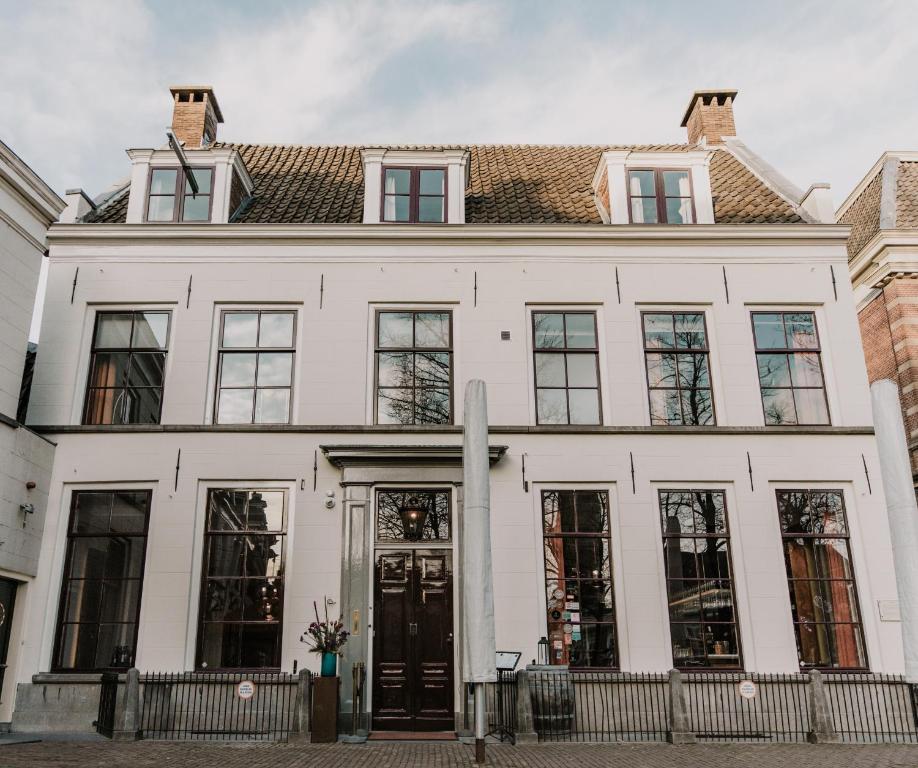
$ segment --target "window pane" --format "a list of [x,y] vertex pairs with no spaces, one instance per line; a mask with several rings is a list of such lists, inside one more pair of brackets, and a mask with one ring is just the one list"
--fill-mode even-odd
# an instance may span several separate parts
[[665,202],[666,214],[666,222],[670,224],[688,224],[693,223],[692,202],[690,198],[667,198]]
[[219,424],[239,424],[252,423],[253,415],[253,407],[254,389],[228,389],[220,391],[219,398],[217,420]]
[[822,387],[823,383],[819,353],[797,353],[788,355],[790,366],[790,382],[795,386]]
[[762,395],[765,420],[766,425],[792,425],[797,423],[792,391],[788,389],[766,389],[762,388]]
[[824,391],[820,389],[794,389],[794,395],[797,417],[797,423],[804,425],[824,425],[829,424],[829,420]]
[[444,210],[444,198],[440,197],[420,197],[418,200],[418,222],[441,223],[445,221]]
[[289,419],[289,403],[290,391],[286,389],[259,389],[256,394],[255,422],[264,424],[275,423],[287,423]]
[[608,500],[605,493],[588,491],[576,491],[575,495],[577,510],[577,531],[584,533],[607,533],[609,529],[608,510]]
[[783,315],[776,313],[756,313],[752,314],[756,349],[783,349],[787,348],[784,330]]
[[285,494],[281,491],[253,491],[250,495],[248,504],[247,525],[250,530],[267,530],[279,532],[284,531],[284,504]]
[[221,387],[251,387],[255,385],[256,367],[256,353],[222,353],[221,358],[221,374],[220,381]]
[[79,492],[75,497],[71,531],[75,533],[109,533],[112,502],[112,494],[108,492]]
[[390,168],[385,170],[384,192],[387,194],[393,194],[408,195],[410,192],[410,183],[411,171],[408,169],[392,169]]
[[99,625],[95,664],[95,668],[129,668],[133,662],[134,656],[133,638],[136,632],[135,624],[117,624],[103,623]]
[[629,192],[631,196],[646,196],[655,197],[654,171],[649,170],[641,171],[629,171]]
[[159,423],[162,399],[162,390],[158,388],[132,388],[125,391],[126,400],[125,417],[124,423]]
[[155,195],[164,194],[171,195],[175,193],[177,174],[176,169],[154,169],[152,173],[150,191],[150,195]]
[[208,530],[240,530],[246,528],[246,506],[249,492],[242,490],[219,489],[210,491],[208,502],[209,509],[208,524]]
[[637,224],[646,223],[658,223],[657,201],[655,197],[648,198],[632,198],[631,202],[632,214],[632,221]]
[[140,588],[140,579],[127,579],[125,580],[105,580],[101,585],[101,594],[84,595],[86,602],[97,602],[100,606],[99,617],[102,622],[133,622],[135,607],[139,604]]
[[259,347],[292,347],[294,331],[294,313],[267,312],[261,314],[260,320]]
[[175,203],[175,196],[161,195],[149,197],[147,220],[152,222],[165,221],[170,222],[174,219]]
[[415,385],[419,387],[429,387],[433,386],[448,387],[450,383],[450,376],[451,372],[450,357],[449,353],[424,353],[415,355]]
[[419,170],[419,193],[421,195],[443,195],[445,191],[445,171],[441,170]]
[[[198,195],[209,195],[211,190],[212,169],[197,168],[190,171],[198,184]],[[185,189],[186,197],[192,193],[191,185],[186,176],[185,181]]]
[[597,390],[581,390],[573,389],[568,391],[571,424],[598,425],[600,421],[599,416],[599,395]]
[[205,584],[204,604],[201,609],[203,621],[237,621],[242,619],[242,596],[241,591],[242,581],[238,579],[217,579],[209,578]]
[[414,368],[413,364],[414,356],[410,351],[405,353],[378,353],[377,357],[378,363],[378,387],[398,387],[413,386]]
[[255,621],[269,623],[274,623],[282,620],[282,585],[278,579],[246,579],[243,583],[243,619],[247,621]]
[[814,315],[810,313],[786,313],[785,317],[787,338],[789,346],[798,349],[813,349],[818,347]]
[[407,196],[400,196],[386,195],[385,200],[384,215],[383,217],[385,221],[408,221],[410,217],[410,198]]
[[705,330],[704,315],[700,313],[692,313],[690,314],[675,314],[674,318],[676,346],[680,348],[707,348]]
[[677,354],[678,364],[679,386],[683,388],[710,388],[710,379],[708,365],[708,357],[707,353],[689,354]]
[[562,389],[538,389],[537,394],[538,424],[568,424],[566,391]]
[[378,317],[378,346],[384,348],[393,348],[406,347],[410,348],[413,344],[413,315],[409,312],[379,312]]
[[93,425],[105,425],[115,423],[120,423],[124,400],[124,391],[120,389],[89,389],[87,395],[86,415],[83,423]]
[[[285,352],[271,352],[269,353],[258,353],[258,360],[257,386],[290,386],[292,378],[292,368],[293,354]],[[233,355],[237,357],[242,355]]]
[[192,195],[192,192],[187,192],[183,200],[182,220],[187,222],[192,221],[208,221],[210,217],[210,196],[205,194]]
[[228,348],[253,348],[257,345],[258,329],[258,312],[228,312],[223,314],[223,333],[222,346]]
[[421,424],[426,423],[436,424],[450,422],[450,394],[448,389],[424,389],[415,390],[415,423]]
[[681,391],[683,423],[687,425],[706,425],[713,424],[714,418],[711,390],[707,389],[692,389]]
[[143,533],[146,524],[148,495],[143,492],[118,491],[112,494],[112,508],[110,530],[116,533]]
[[757,360],[760,383],[762,387],[787,387],[791,385],[790,371],[786,354],[757,354]]
[[241,630],[240,655],[240,666],[244,668],[253,668],[280,667],[280,645],[279,641],[281,626],[277,623],[258,623],[256,624],[243,624]]
[[691,193],[688,171],[662,171],[663,178],[664,194],[668,197],[690,197]]
[[537,387],[564,387],[566,383],[565,374],[565,363],[563,354],[543,353],[535,353],[535,381]]
[[115,387],[127,385],[130,368],[131,356],[127,353],[95,353],[92,360],[92,370],[90,378],[90,386],[99,387]]
[[169,313],[163,312],[139,312],[134,314],[134,321],[132,345],[135,348],[152,348],[165,349],[167,345],[167,336],[169,321]]
[[414,424],[414,391],[410,389],[388,388],[379,388],[377,398],[377,422],[381,424],[393,423],[398,424]]
[[646,348],[674,348],[675,340],[673,320],[673,315],[667,314],[643,314],[644,335]]
[[133,313],[129,312],[121,313],[98,313],[94,342],[94,348],[120,348],[125,349],[130,348]]
[[651,421],[652,425],[682,424],[680,395],[678,390],[651,390],[649,394],[650,400]]
[[594,387],[598,386],[597,373],[597,356],[594,352],[584,354],[566,354],[567,365],[568,387]]
[[571,348],[596,348],[595,314],[590,313],[579,313],[575,314],[569,314],[565,316],[567,346]]
[[132,360],[128,383],[132,387],[162,387],[164,378],[165,354],[160,352],[152,353],[136,353],[131,356]]
[[533,313],[534,331],[534,344],[537,349],[554,348],[560,348],[565,345],[564,336],[564,319],[562,313]]
[[448,348],[450,344],[450,314],[446,312],[420,312],[415,315],[415,346],[420,347]]

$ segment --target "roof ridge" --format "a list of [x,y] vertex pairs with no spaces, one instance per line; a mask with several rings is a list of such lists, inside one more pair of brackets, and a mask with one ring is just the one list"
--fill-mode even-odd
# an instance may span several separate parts
[[224,141],[213,143],[214,147],[281,149],[345,149],[358,150],[368,148],[383,148],[409,150],[414,149],[477,148],[481,149],[504,148],[537,149],[605,149],[628,148],[677,147],[689,149],[701,149],[700,145],[687,142],[608,143],[510,143],[504,142],[466,143],[450,142],[430,144],[375,143],[358,143],[349,144],[322,143],[308,144],[300,143],[238,142]]

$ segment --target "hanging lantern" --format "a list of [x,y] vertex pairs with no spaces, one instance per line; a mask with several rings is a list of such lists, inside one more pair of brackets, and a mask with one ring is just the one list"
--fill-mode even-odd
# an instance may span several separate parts
[[404,535],[407,540],[421,540],[427,513],[427,509],[418,496],[410,496],[400,510],[403,527]]

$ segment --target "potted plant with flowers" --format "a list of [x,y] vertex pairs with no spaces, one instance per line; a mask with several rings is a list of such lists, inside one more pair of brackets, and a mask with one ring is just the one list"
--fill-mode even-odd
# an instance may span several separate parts
[[329,620],[326,599],[325,616],[324,621],[320,620],[316,604],[314,600],[314,608],[316,620],[309,625],[299,640],[310,645],[310,652],[321,654],[321,677],[335,677],[337,670],[337,658],[347,640],[349,633],[343,629],[343,623],[340,618],[334,621]]

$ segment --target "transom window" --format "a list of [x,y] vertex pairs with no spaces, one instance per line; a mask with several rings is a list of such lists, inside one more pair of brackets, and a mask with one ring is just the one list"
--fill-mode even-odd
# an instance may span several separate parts
[[630,205],[630,214],[632,223],[650,223],[689,224],[695,221],[690,175],[688,170],[641,169],[628,171],[628,190]]
[[280,669],[282,624],[284,602],[284,569],[286,526],[286,492],[279,490],[210,489],[208,493],[197,658],[197,669]]
[[387,222],[428,223],[442,223],[446,221],[446,168],[383,167],[383,180],[382,221]]
[[538,424],[573,424],[596,425],[601,424],[601,410],[599,392],[599,360],[595,312],[578,311],[560,312],[532,312],[533,330],[535,384],[536,392],[536,415]]
[[288,423],[290,419],[294,356],[296,312],[290,311],[260,310],[242,311],[223,311],[220,337],[216,410],[216,422],[222,424],[251,424]]
[[89,378],[82,424],[95,425],[159,423],[163,396],[164,373],[169,331],[170,311],[115,311],[96,313],[89,369]]
[[709,364],[709,353],[704,313],[647,312],[642,314],[645,355],[649,392],[651,425],[706,425],[715,423]]
[[752,319],[765,423],[769,425],[825,425],[830,423],[815,316],[813,312],[752,312]]
[[380,424],[446,424],[452,422],[452,312],[439,310],[426,311],[378,311],[376,318],[376,422]]
[[542,492],[542,499],[549,655],[551,664],[568,664],[573,667],[618,667],[615,607],[613,590],[608,495],[605,491],[575,490],[556,490]]
[[380,491],[377,495],[377,525],[376,538],[380,541],[451,541],[451,522],[449,493],[444,491],[412,490]]
[[73,491],[67,539],[67,546],[56,636],[53,666],[55,670],[86,671],[129,668],[135,662],[135,657],[151,495],[149,490],[128,490],[108,491]]
[[735,600],[725,498],[724,491],[694,490],[665,490],[659,492],[662,521],[664,558],[674,665],[678,668],[718,667],[740,668],[742,664],[735,609]]
[[194,192],[184,172],[179,168],[155,168],[151,170],[146,220],[150,222],[190,222],[210,220],[213,177],[213,168],[194,168],[190,170],[198,186],[198,193]]
[[837,490],[780,490],[776,492],[794,626],[801,667],[860,669],[866,667],[866,651],[853,568],[843,491]]

